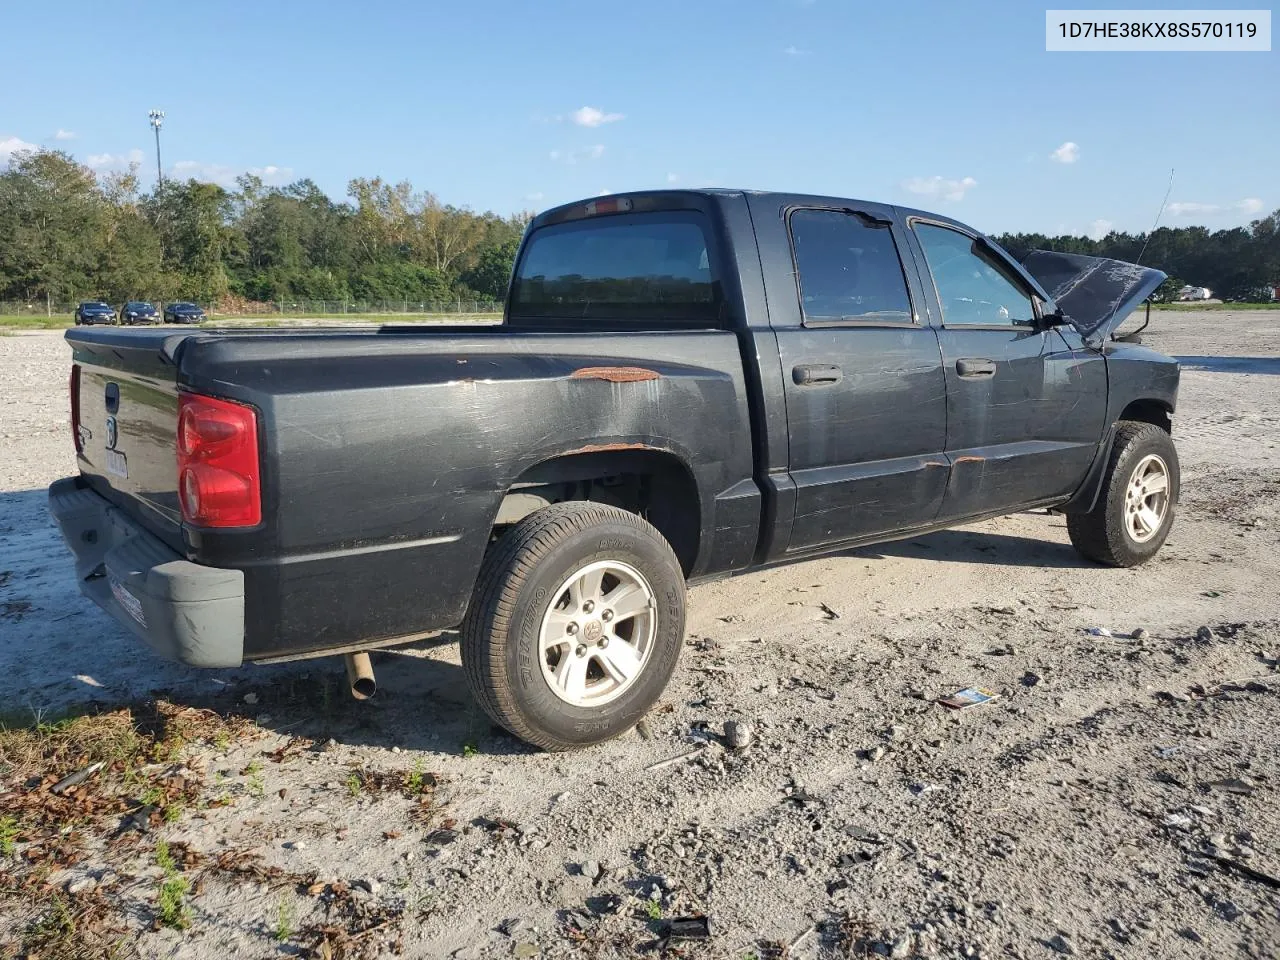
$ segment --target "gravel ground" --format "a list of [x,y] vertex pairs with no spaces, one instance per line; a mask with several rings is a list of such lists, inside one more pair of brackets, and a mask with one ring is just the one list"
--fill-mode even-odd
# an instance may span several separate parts
[[[1280,955],[1280,672],[1280,550],[1280,312],[1157,314],[1147,343],[1186,360],[1174,432],[1183,463],[1184,499],[1168,545],[1148,566],[1121,572],[1082,563],[1068,545],[1063,520],[1037,511],[692,589],[687,647],[670,690],[639,731],[573,756],[536,753],[489,725],[470,697],[448,638],[374,656],[381,692],[367,705],[347,701],[336,660],[199,673],[156,661],[75,591],[68,558],[45,511],[44,486],[73,471],[65,388],[68,355],[59,334],[0,336],[0,698],[9,713],[125,703],[163,691],[172,700],[250,717],[263,732],[251,744],[207,745],[189,759],[228,800],[153,831],[204,854],[256,854],[276,876],[210,877],[192,893],[193,924],[185,931],[153,930],[156,868],[144,853],[101,846],[50,884],[96,879],[120,906],[131,943],[145,957],[303,956],[346,883],[367,917],[390,918],[333,956],[394,951],[416,957],[632,956],[649,949],[687,957],[1180,957]],[[419,774],[438,785],[429,811],[377,786],[379,773]],[[958,713],[933,700],[975,684],[1000,693],[999,700]],[[665,941],[671,919],[709,915],[710,938]]]

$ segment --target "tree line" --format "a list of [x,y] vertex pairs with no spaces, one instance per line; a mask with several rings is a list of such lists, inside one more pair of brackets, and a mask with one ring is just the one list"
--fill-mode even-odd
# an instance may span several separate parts
[[[149,193],[142,191],[137,169],[99,175],[61,151],[17,152],[0,174],[0,300],[59,303],[98,296],[116,304],[127,299],[190,299],[208,303],[302,299],[330,301],[504,299],[515,251],[531,213],[503,216],[451,206],[405,182],[393,184],[376,177],[349,181],[346,202],[334,201],[307,178],[277,188],[248,173],[237,178],[235,190],[208,182],[168,180]],[[1102,238],[1017,233],[994,238],[1017,257],[1037,247],[1141,262],[1171,275],[1159,294],[1169,300],[1184,283],[1210,288],[1217,297],[1264,300],[1280,281],[1280,210],[1245,227],[1214,231],[1199,226],[1157,229],[1150,234],[1113,232]]]
[[379,178],[351,180],[345,202],[335,202],[307,178],[282,187],[266,186],[258,176],[240,175],[235,189],[196,180],[167,180],[150,193],[142,192],[137,169],[99,175],[59,150],[17,153],[0,173],[0,299],[62,303],[84,298],[200,301],[318,299],[334,301],[504,299],[514,254],[531,213],[502,216],[451,206],[405,182],[393,184]]

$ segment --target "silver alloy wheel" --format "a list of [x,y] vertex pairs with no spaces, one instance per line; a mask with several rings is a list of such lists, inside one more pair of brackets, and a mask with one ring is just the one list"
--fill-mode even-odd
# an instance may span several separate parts
[[1131,475],[1125,494],[1125,521],[1128,536],[1137,543],[1143,543],[1152,539],[1161,529],[1169,508],[1169,492],[1170,474],[1166,462],[1158,455],[1149,454],[1138,463]]
[[590,707],[609,703],[629,688],[641,674],[653,649],[657,623],[657,609],[653,591],[643,574],[625,562],[610,560],[592,563],[571,574],[552,595],[540,632],[541,658],[544,678],[557,697],[573,706]]

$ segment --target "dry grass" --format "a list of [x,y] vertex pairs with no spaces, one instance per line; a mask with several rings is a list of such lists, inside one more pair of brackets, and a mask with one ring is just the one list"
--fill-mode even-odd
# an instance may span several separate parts
[[[200,801],[204,786],[202,773],[186,765],[187,748],[194,744],[223,745],[257,736],[257,729],[245,719],[223,717],[212,711],[158,701],[129,708],[70,717],[53,722],[40,718],[0,720],[0,876],[0,914],[8,919],[0,928],[0,955],[48,958],[123,958],[135,956],[132,939],[105,895],[96,888],[72,895],[49,882],[56,871],[76,865],[93,846],[129,848],[143,832],[180,817]],[[77,782],[66,782],[72,774],[83,774]]]

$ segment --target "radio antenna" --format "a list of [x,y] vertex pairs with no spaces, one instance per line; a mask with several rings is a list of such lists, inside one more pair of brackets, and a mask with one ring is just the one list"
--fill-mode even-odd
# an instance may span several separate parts
[[1152,235],[1157,228],[1158,224],[1167,204],[1172,188],[1174,177],[1174,168],[1171,168],[1168,186],[1152,227],[1147,235],[1136,262],[1139,266]]

